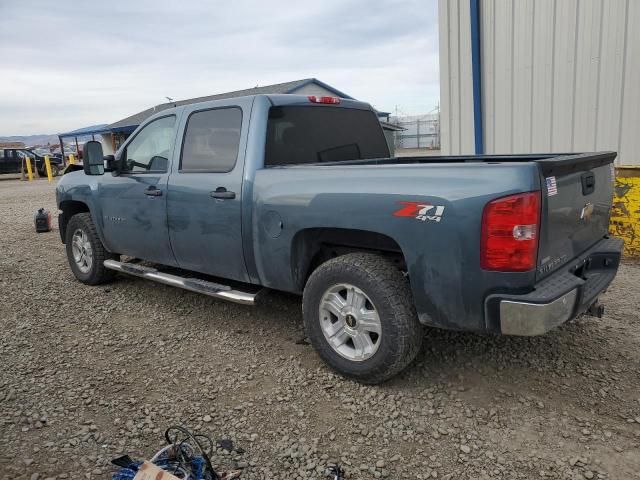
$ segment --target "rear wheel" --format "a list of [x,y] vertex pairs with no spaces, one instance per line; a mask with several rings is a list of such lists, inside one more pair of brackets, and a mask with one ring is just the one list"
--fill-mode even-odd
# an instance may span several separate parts
[[107,282],[113,279],[115,272],[105,268],[103,262],[107,259],[117,259],[118,255],[108,252],[104,247],[97,234],[95,226],[91,218],[90,213],[84,212],[75,215],[70,219],[66,229],[66,252],[70,267],[76,278],[84,284],[95,285]]
[[365,383],[379,383],[395,375],[406,367],[416,356],[421,346],[423,330],[417,318],[412,300],[408,281],[392,262],[381,256],[363,253],[354,253],[335,258],[323,264],[312,273],[305,288],[303,298],[303,313],[306,332],[312,344],[321,357],[334,369],[343,375]]
[[51,169],[52,177],[57,177],[59,174],[59,166],[55,164],[51,164]]

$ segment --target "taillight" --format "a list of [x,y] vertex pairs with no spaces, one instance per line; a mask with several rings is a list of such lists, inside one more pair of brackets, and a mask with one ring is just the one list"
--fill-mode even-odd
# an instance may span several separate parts
[[481,246],[481,267],[486,270],[512,272],[528,271],[536,267],[538,243],[538,233],[540,214],[540,191],[507,196],[488,202],[484,209],[482,219]]
[[310,95],[312,96],[308,96],[308,100],[312,102],[312,103],[331,104],[339,104],[340,102],[340,98],[336,97],[328,96],[320,96]]

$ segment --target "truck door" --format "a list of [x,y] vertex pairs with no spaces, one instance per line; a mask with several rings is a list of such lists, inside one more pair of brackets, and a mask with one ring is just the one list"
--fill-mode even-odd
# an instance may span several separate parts
[[200,106],[185,107],[179,135],[182,145],[178,161],[174,162],[172,174],[169,184],[168,207],[169,234],[177,262],[181,268],[239,281],[249,281],[243,255],[241,223],[241,196],[245,149],[251,100],[235,99],[229,101],[228,107],[204,108]]
[[167,181],[169,174],[169,164],[174,152],[177,119],[175,115],[168,115],[152,120],[136,133],[134,137],[127,142],[119,156],[121,168],[119,175],[106,174],[100,178],[98,197],[102,212],[101,218],[106,246],[113,252],[167,265],[176,265],[169,241],[167,221]]

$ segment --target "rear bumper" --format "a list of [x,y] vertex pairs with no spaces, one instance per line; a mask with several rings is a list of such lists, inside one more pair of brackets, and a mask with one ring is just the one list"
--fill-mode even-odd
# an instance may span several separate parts
[[585,312],[608,286],[616,275],[624,242],[617,238],[605,238],[584,253],[561,270],[555,273],[536,284],[533,291],[524,295],[502,294],[493,294],[488,296],[485,302],[485,314],[496,319],[501,333],[507,335],[533,336],[542,334]]

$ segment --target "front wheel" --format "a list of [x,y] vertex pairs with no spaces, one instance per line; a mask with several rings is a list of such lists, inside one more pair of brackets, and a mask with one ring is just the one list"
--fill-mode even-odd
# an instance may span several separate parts
[[80,213],[75,215],[70,219],[66,229],[66,237],[65,242],[68,261],[71,269],[77,279],[83,283],[90,285],[95,285],[107,282],[113,279],[115,272],[105,268],[103,262],[107,259],[117,259],[117,255],[108,252],[104,247],[98,235],[90,213]]
[[306,285],[303,295],[303,313],[306,332],[313,346],[324,361],[340,374],[364,383],[380,383],[402,371],[416,356],[420,349],[423,333],[414,308],[408,281],[393,263],[385,258],[374,254],[355,253],[338,257],[324,263],[313,272]]

